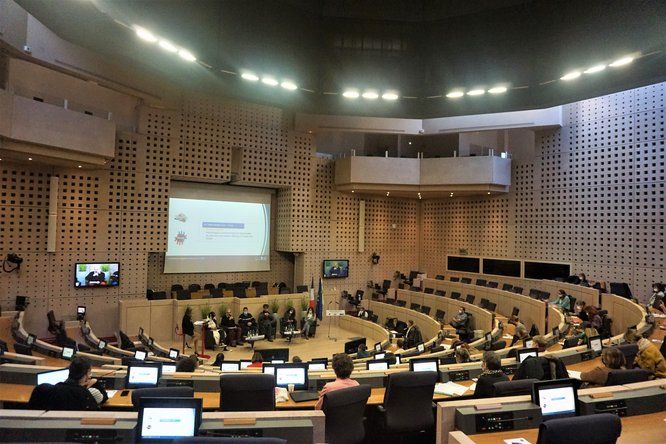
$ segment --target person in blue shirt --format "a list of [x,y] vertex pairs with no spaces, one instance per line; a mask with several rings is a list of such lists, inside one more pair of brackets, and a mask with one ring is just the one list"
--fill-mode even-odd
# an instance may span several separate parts
[[572,311],[571,310],[571,302],[569,297],[564,290],[559,290],[558,298],[553,304],[561,309],[566,312]]

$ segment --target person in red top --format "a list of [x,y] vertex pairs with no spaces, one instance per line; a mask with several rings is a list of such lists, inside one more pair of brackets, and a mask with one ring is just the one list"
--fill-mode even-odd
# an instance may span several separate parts
[[360,384],[356,381],[349,378],[354,368],[354,364],[351,358],[347,354],[341,353],[333,356],[332,365],[336,376],[336,380],[325,384],[325,385],[319,395],[319,398],[315,406],[315,410],[321,410],[323,405],[324,395],[329,392],[341,389],[358,386]]
[[263,365],[263,359],[262,355],[258,352],[254,352],[253,356],[252,357],[252,363],[247,367],[250,368],[261,368]]

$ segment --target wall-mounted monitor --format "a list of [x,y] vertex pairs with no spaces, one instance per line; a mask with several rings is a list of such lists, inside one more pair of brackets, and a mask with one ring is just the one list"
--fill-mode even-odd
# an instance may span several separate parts
[[332,260],[323,260],[323,278],[344,278],[348,277],[349,273],[349,260],[343,259],[336,259]]
[[96,262],[92,263],[75,263],[74,287],[79,288],[104,288],[115,287],[119,285],[120,277],[120,268],[118,262]]
[[524,277],[530,279],[548,279],[552,280],[560,278],[561,279],[566,279],[571,275],[570,264],[542,262],[536,262],[524,261]]
[[77,306],[77,320],[81,320],[85,319],[86,311],[86,307],[84,306]]
[[473,257],[449,256],[447,258],[447,269],[451,271],[459,271],[476,273],[480,273],[480,259]]
[[521,262],[514,260],[492,259],[484,258],[482,262],[483,264],[483,273],[485,274],[514,277],[521,277]]

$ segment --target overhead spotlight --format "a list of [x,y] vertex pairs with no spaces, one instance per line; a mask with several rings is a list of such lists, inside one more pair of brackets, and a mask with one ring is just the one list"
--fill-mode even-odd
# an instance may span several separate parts
[[78,168],[82,168],[82,165],[78,165]]
[[566,81],[567,81],[575,79],[581,76],[581,72],[579,71],[573,71],[566,74],[559,79]]
[[351,193],[355,193],[355,190],[351,190]]
[[180,49],[177,54],[183,59],[189,62],[193,62],[196,61],[196,57],[188,51],[184,49]]
[[245,72],[241,74],[241,78],[245,79],[246,80],[254,82],[259,80],[259,77],[253,73],[249,72]]
[[390,194],[390,192],[387,192],[386,194],[387,198]]
[[626,65],[632,62],[635,59],[631,56],[625,56],[610,63],[609,66],[614,67],[618,67]]
[[487,192],[488,195],[492,194],[490,193],[492,192]]
[[139,27],[135,27],[135,31],[137,36],[143,40],[148,42],[150,43],[154,43],[159,39],[149,31],[143,28]]
[[399,96],[397,93],[393,92],[386,92],[382,95],[382,99],[385,100],[391,101],[396,100],[400,97]]
[[355,99],[359,97],[359,95],[358,91],[354,90],[347,90],[343,92],[343,97],[351,99]]
[[269,86],[274,86],[278,85],[278,81],[272,77],[266,76],[261,79],[262,83],[263,83]]
[[483,89],[474,89],[476,90],[471,90],[466,93],[467,95],[472,96],[477,96],[485,94],[485,90]]
[[28,160],[31,161],[34,159],[32,157],[28,157]]
[[584,71],[582,72],[585,74],[591,74],[596,73],[602,71],[606,68],[606,65],[602,64],[600,64],[591,67]]
[[447,99],[448,98],[459,98],[463,96],[465,92],[461,91],[452,91],[446,94]]
[[379,96],[377,92],[373,91],[365,91],[362,95],[362,96],[364,99],[373,100],[377,99]]
[[281,87],[288,90],[292,90],[292,91],[297,89],[297,85],[291,81],[287,80],[285,80],[281,83]]
[[178,48],[170,42],[166,40],[160,40],[159,42],[159,46],[163,49],[169,52],[177,52]]
[[493,94],[499,94],[504,93],[507,91],[507,87],[501,86],[496,86],[498,87],[494,87],[488,90],[488,93]]

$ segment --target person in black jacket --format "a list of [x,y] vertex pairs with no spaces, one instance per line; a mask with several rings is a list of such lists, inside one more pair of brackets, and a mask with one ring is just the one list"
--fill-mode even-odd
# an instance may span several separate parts
[[224,330],[226,334],[226,344],[234,347],[238,344],[242,344],[241,337],[241,329],[236,323],[230,308],[227,308],[226,312],[221,320],[221,325]]
[[414,324],[413,320],[408,320],[408,327],[407,331],[405,335],[405,348],[408,349],[414,347],[419,343],[422,342],[422,336],[419,327]]
[[74,411],[85,410],[99,410],[99,405],[106,401],[108,397],[104,389],[98,384],[96,379],[92,378],[92,367],[90,363],[87,359],[80,357],[75,357],[70,364],[68,379],[55,385],[51,398],[50,410],[70,410]]
[[257,330],[257,323],[253,315],[249,313],[248,307],[243,307],[243,311],[239,316],[238,324],[240,325],[242,332],[241,339],[247,336],[251,332]]
[[483,355],[483,360],[482,365],[483,373],[479,376],[474,393],[474,398],[485,398],[494,396],[494,383],[498,382],[509,381],[509,379],[505,373],[501,369],[501,361],[494,351],[486,351]]
[[[197,343],[200,337],[199,333],[195,333],[194,325],[192,319],[192,310],[190,307],[186,307],[184,315],[182,321],[182,331],[187,340],[187,336],[193,338],[195,354],[197,349]],[[188,348],[191,348],[186,340],[185,346]]]

